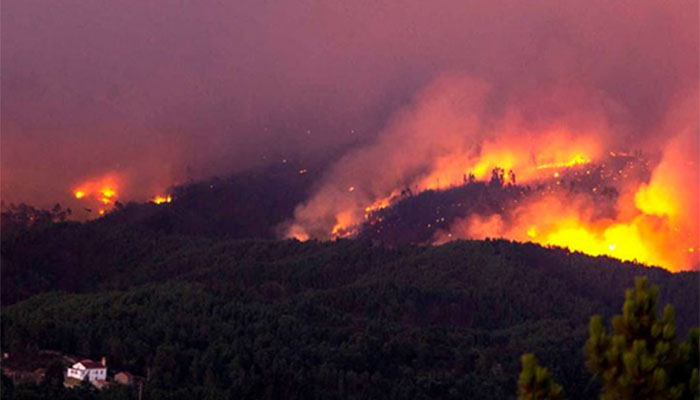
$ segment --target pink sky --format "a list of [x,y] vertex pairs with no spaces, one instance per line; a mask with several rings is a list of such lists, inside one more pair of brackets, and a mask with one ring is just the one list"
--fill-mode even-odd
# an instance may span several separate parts
[[396,110],[407,104],[419,89],[445,73],[464,73],[490,83],[493,94],[483,112],[488,115],[501,113],[505,103],[534,104],[528,113],[534,120],[567,110],[560,104],[518,102],[540,88],[581,88],[607,99],[602,112],[616,125],[614,141],[642,146],[666,140],[658,131],[675,105],[698,90],[698,2],[694,0],[586,1],[537,0],[451,1],[290,1],[246,0],[237,2],[148,0],[106,2],[9,0],[2,2],[2,29],[1,188],[3,201],[26,201],[43,206],[67,199],[75,182],[113,170],[129,176],[128,196],[140,200],[184,178],[187,168],[199,176],[230,171],[263,162],[263,157],[311,157],[321,151],[359,141],[372,141]]

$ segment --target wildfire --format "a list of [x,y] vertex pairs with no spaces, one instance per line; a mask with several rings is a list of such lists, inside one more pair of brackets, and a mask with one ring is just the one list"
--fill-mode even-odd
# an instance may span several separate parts
[[[117,204],[120,195],[124,195],[123,190],[128,182],[123,174],[115,173],[107,173],[107,174],[90,179],[74,186],[72,193],[73,197],[81,202],[86,212],[90,213],[94,212],[100,216],[104,215],[110,211],[112,207]],[[158,194],[149,199],[149,201],[158,204],[172,203],[173,199],[171,194]]]
[[102,188],[99,192],[100,196],[99,200],[104,204],[107,205],[112,204],[116,198],[117,192],[116,194],[116,190],[110,187],[104,187],[106,188]]
[[[97,190],[92,190],[88,188],[84,189],[78,189],[73,192],[75,199],[83,199],[87,197],[93,197],[103,204],[107,205],[113,203],[117,196],[117,192],[116,189],[110,186],[106,186],[102,188]],[[84,185],[89,187],[92,185]]]
[[[581,195],[571,196],[560,184],[575,175],[591,179],[591,171],[597,164],[582,152],[574,152],[571,156],[559,157],[560,161],[521,163],[526,157],[513,149],[504,149],[497,153],[503,157],[503,164],[513,168],[522,166],[512,174],[524,175],[523,182],[541,184],[552,178],[556,185],[543,196],[526,201],[505,213],[508,215],[469,216],[452,224],[449,230],[437,233],[434,244],[461,238],[501,237],[519,241],[531,241],[542,245],[562,247],[592,255],[604,255],[623,260],[662,266],[673,271],[697,266],[698,236],[693,223],[683,220],[683,195],[669,177],[675,170],[665,165],[671,161],[666,160],[657,167],[651,181],[647,182],[632,171],[621,168],[604,172],[602,178],[606,184],[612,184],[621,192],[613,207],[618,215],[602,217],[595,215],[596,200]],[[337,214],[330,233],[331,239],[356,235],[361,230],[361,223],[353,210],[344,210]],[[417,183],[417,193],[427,190],[442,190],[457,186],[456,179],[451,179],[450,168],[433,171]],[[496,163],[499,157],[487,154],[459,170],[470,172],[475,180],[488,181],[487,168],[499,168]],[[376,200],[364,208],[364,220],[369,222],[374,214],[398,202],[407,193],[395,190],[388,195]],[[309,235],[298,227],[294,237],[300,240],[307,240]],[[601,196],[602,188],[596,186],[586,193],[590,196]],[[444,177],[444,185],[438,185],[438,176]],[[448,161],[437,161],[437,166],[444,167]],[[550,170],[546,175],[536,173],[543,170]]]
[[[684,160],[677,149],[670,149],[666,156],[656,168],[649,182],[626,182],[617,186],[622,191],[614,205],[615,215],[602,217],[595,214],[601,205],[601,201],[580,195],[572,195],[561,188],[523,203],[505,213],[486,216],[473,215],[455,222],[449,229],[449,237],[444,231],[436,235],[435,243],[440,243],[457,238],[476,238],[501,237],[519,241],[531,241],[542,245],[562,247],[592,255],[604,255],[623,260],[661,266],[670,270],[680,270],[697,267],[700,260],[695,252],[700,240],[698,233],[697,218],[688,217],[697,212],[697,207],[687,193],[698,188],[683,189],[686,176],[677,167]],[[625,176],[625,171],[617,171],[618,176]],[[610,179],[607,184],[619,182]]]
[[[376,201],[364,209],[365,213],[365,219],[372,213],[386,208],[390,206],[394,200],[398,198],[400,192],[396,191],[389,195]],[[346,222],[351,222],[350,220]]]
[[[563,247],[593,255],[604,255],[674,270],[695,269],[699,264],[698,202],[697,129],[697,96],[689,96],[687,103],[668,111],[663,130],[653,133],[664,145],[653,147],[647,160],[638,149],[617,149],[622,132],[615,132],[616,122],[607,111],[608,104],[598,91],[578,87],[579,92],[554,90],[550,93],[540,90],[516,96],[503,114],[493,115],[489,85],[466,75],[440,77],[417,94],[413,102],[396,113],[374,143],[355,150],[338,161],[314,195],[296,208],[294,221],[288,225],[287,235],[298,238],[332,239],[349,235],[369,235],[373,232],[386,232],[381,222],[389,218],[401,218],[402,210],[384,211],[405,199],[430,191],[447,191],[465,186],[465,193],[480,194],[468,201],[455,198],[460,189],[443,198],[461,206],[449,220],[438,210],[418,223],[419,217],[392,226],[426,230],[424,234],[410,236],[435,243],[464,238],[497,237]],[[533,103],[550,109],[551,113],[531,113]],[[423,199],[433,199],[427,192]]]
[[525,183],[540,179],[550,174],[544,170],[571,168],[582,166],[591,163],[593,158],[600,153],[600,147],[593,135],[585,134],[575,135],[568,131],[554,130],[536,135],[542,146],[534,147],[529,138],[532,134],[505,136],[484,143],[478,156],[468,152],[455,151],[440,157],[434,163],[430,173],[418,183],[418,191],[444,189],[461,185],[471,176],[477,180],[488,180],[494,168],[499,168],[510,175],[503,177]]
[[348,211],[337,215],[336,222],[331,231],[332,238],[346,237],[354,235],[357,231],[353,223],[354,219],[350,211]]
[[[416,194],[428,190],[444,190],[464,184],[470,180],[488,180],[495,169],[500,168],[504,173],[503,179],[515,184],[517,178],[519,182],[531,182],[546,176],[539,171],[555,168],[574,168],[591,163],[591,159],[587,154],[598,154],[597,142],[589,138],[573,138],[568,132],[552,131],[544,135],[548,143],[544,152],[535,158],[524,140],[495,141],[484,144],[482,154],[477,156],[464,152],[455,152],[437,159],[431,172],[426,174],[415,183]],[[330,238],[347,237],[356,234],[363,219],[359,212],[347,209],[339,212],[335,215],[335,222],[330,231]],[[372,214],[387,208],[404,197],[413,194],[412,190],[408,187],[402,190],[394,189],[387,195],[375,200],[371,204],[363,206],[364,220],[368,220]],[[566,143],[578,145],[576,150],[566,151]],[[297,236],[291,233],[287,236],[298,237],[301,228],[297,227]],[[553,177],[559,177],[559,172],[554,172]],[[351,186],[350,192],[355,192],[355,186]]]
[[576,154],[573,158],[568,161],[564,162],[554,163],[547,163],[539,165],[536,168],[540,170],[542,169],[561,168],[567,168],[590,163],[591,159],[586,156],[582,154]]
[[158,204],[171,203],[172,201],[172,196],[170,195],[163,196],[161,195],[157,195],[151,199],[151,202]]
[[109,207],[115,204],[119,196],[119,187],[122,179],[118,174],[110,173],[86,181],[76,186],[72,191],[73,197],[86,205],[86,211],[90,212],[95,208],[98,215],[103,215],[108,211],[105,206]]

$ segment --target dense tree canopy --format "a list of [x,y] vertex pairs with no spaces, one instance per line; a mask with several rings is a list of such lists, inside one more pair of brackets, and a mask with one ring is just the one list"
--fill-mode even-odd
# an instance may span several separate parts
[[[515,394],[519,354],[531,350],[553,368],[551,376],[571,391],[570,398],[590,398],[598,389],[584,370],[582,348],[586,339],[588,317],[597,312],[609,318],[623,303],[619,295],[639,274],[650,274],[660,285],[659,298],[679,305],[677,315],[678,329],[682,334],[698,321],[697,273],[672,274],[665,271],[506,241],[461,241],[437,247],[406,246],[390,248],[359,240],[342,240],[331,243],[284,241],[240,241],[122,232],[102,236],[108,243],[94,243],[101,251],[76,253],[69,258],[78,261],[65,280],[46,280],[49,291],[2,309],[2,343],[11,353],[46,348],[97,359],[105,354],[113,370],[125,369],[148,378],[144,389],[149,399],[204,398],[457,398],[504,399]],[[46,273],[39,255],[29,268],[39,277]],[[92,274],[91,264],[101,267]]]

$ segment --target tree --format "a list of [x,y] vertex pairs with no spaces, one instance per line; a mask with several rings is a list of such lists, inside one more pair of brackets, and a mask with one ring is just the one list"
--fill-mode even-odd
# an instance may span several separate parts
[[[666,306],[661,316],[657,315],[658,286],[650,286],[647,278],[636,278],[635,288],[626,290],[622,314],[612,318],[612,333],[607,332],[599,315],[591,317],[589,329],[589,338],[585,346],[586,365],[589,371],[602,381],[601,400],[634,400],[638,399],[667,400],[700,400],[699,364],[700,360],[700,331],[696,328],[690,331],[688,341],[681,343],[676,342],[675,312],[671,305]],[[524,354],[522,358],[522,370],[518,384],[519,399],[558,399],[561,394],[561,387],[552,382],[547,370],[539,366],[533,354]]]
[[499,167],[497,167],[492,170],[492,176],[490,181],[490,185],[498,187],[503,187],[505,181],[504,176],[504,169]]
[[600,316],[593,316],[590,321],[589,336],[585,349],[587,368],[602,381],[601,399],[698,399],[698,329],[692,330],[688,341],[680,344],[675,341],[676,333],[674,308],[670,305],[665,306],[662,316],[657,316],[658,287],[650,286],[647,278],[638,278],[635,283],[635,288],[627,290],[622,314],[612,318],[612,331],[609,335],[604,327]]
[[548,370],[540,366],[538,361],[533,354],[528,353],[521,356],[522,369],[518,381],[518,400],[557,400],[564,399],[563,391],[562,387],[553,381]]
[[63,384],[64,378],[64,372],[65,368],[60,359],[53,359],[47,366],[45,373],[44,382],[52,386],[59,386]]

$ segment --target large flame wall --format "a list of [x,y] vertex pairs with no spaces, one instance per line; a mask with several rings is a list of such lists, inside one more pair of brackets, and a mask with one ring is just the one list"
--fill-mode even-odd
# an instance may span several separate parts
[[[549,195],[528,200],[502,213],[487,216],[466,215],[433,239],[435,243],[461,238],[499,237],[565,247],[594,255],[604,255],[677,270],[698,268],[698,144],[697,111],[687,104],[698,104],[692,97],[679,103],[662,125],[654,148],[641,142],[625,143],[618,140],[615,123],[608,112],[599,106],[607,101],[599,93],[579,88],[565,94],[558,87],[514,99],[499,115],[487,112],[492,89],[482,81],[457,74],[442,77],[416,96],[414,102],[396,115],[376,143],[339,160],[317,193],[297,208],[294,221],[288,227],[288,236],[301,239],[314,238],[328,239],[355,234],[369,212],[388,206],[400,193],[447,189],[471,180],[489,179],[494,168],[503,168],[503,179],[513,184],[558,183],[559,174],[575,169],[584,174],[588,165],[599,165],[620,149],[642,151],[649,156],[649,176],[641,176],[633,171],[620,169],[602,178],[619,193],[611,212],[601,213],[603,206],[589,196],[568,194],[564,191],[552,191]],[[544,118],[532,118],[523,111],[535,108],[540,103],[551,112]]]

